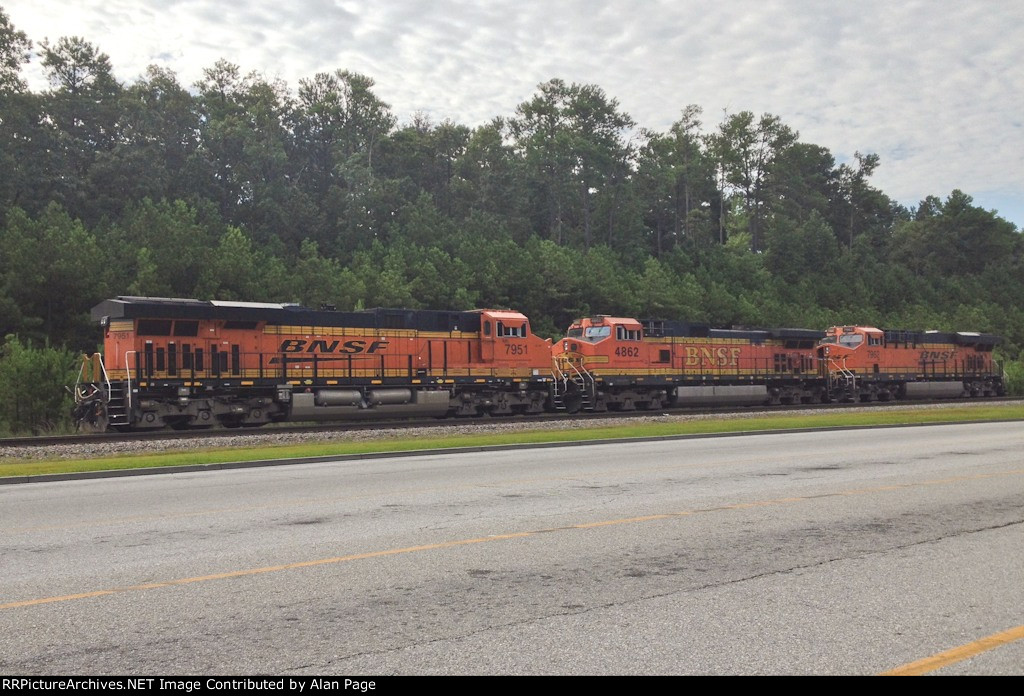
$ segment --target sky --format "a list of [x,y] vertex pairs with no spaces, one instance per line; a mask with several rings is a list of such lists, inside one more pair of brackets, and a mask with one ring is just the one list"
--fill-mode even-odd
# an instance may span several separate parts
[[[343,68],[375,79],[375,92],[403,123],[420,111],[436,123],[447,119],[473,127],[509,115],[550,78],[602,87],[643,128],[666,131],[689,103],[701,106],[706,131],[713,130],[728,112],[775,113],[805,141],[828,148],[839,163],[852,161],[855,152],[879,154],[881,162],[870,183],[905,205],[914,206],[928,194],[944,198],[958,188],[1024,230],[1024,1],[862,0],[852,4],[819,0],[430,0],[270,0],[0,0],[15,27],[35,43],[78,35],[108,55],[118,80],[134,83],[151,63],[174,71],[183,85],[191,86],[219,59],[285,82],[294,93],[301,79]],[[49,88],[38,59],[22,71],[34,92]]]

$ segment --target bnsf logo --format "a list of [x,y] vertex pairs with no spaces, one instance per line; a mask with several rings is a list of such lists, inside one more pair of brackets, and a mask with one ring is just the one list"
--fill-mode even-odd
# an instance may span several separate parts
[[285,353],[335,353],[344,354],[375,353],[385,350],[389,342],[380,340],[369,342],[362,340],[350,340],[343,343],[338,340],[331,341],[317,340],[290,339],[282,342],[278,352]]
[[920,360],[924,361],[933,360],[931,361],[944,360],[953,360],[957,358],[957,353],[956,349],[951,351],[922,351],[920,355]]

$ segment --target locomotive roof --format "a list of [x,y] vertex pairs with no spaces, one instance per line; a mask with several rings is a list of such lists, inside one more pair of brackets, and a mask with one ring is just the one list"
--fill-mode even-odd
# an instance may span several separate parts
[[645,335],[655,337],[702,337],[762,340],[770,338],[788,340],[816,341],[825,336],[825,332],[819,330],[795,328],[751,329],[746,328],[740,329],[719,328],[700,323],[691,323],[679,321],[646,319],[642,321]]
[[939,344],[952,344],[970,346],[995,346],[1002,342],[1002,338],[996,335],[973,332],[943,332],[931,330],[925,331],[917,331],[898,329],[884,329],[883,331],[886,341],[890,343]]
[[494,318],[500,320],[506,319],[511,320],[520,320],[525,318],[525,315],[519,312],[511,310],[480,310],[485,311]]
[[98,303],[91,311],[92,319],[98,322],[107,319],[167,319],[222,320],[260,322],[277,325],[340,326],[356,328],[391,329],[409,329],[429,331],[480,331],[480,310],[466,311],[419,310],[387,308],[376,308],[356,311],[314,310],[297,304],[220,301],[205,301],[196,299],[121,296]]
[[851,333],[859,331],[883,333],[886,343],[892,344],[952,344],[970,346],[995,346],[1002,342],[1002,337],[994,335],[975,332],[947,332],[932,330],[925,331],[901,329],[878,329],[873,327],[848,325],[831,327],[827,333]]

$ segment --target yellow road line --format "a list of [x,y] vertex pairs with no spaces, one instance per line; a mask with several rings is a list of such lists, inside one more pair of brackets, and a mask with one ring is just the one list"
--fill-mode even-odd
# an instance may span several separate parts
[[1024,638],[1024,624],[937,654],[881,673],[880,676],[917,676],[931,672],[972,657],[995,648]]
[[553,532],[592,529],[604,527],[674,519],[700,514],[744,510],[755,507],[784,505],[833,497],[891,491],[919,487],[958,483],[969,480],[979,480],[1002,476],[1024,475],[1024,469],[960,476],[918,482],[803,496],[744,502],[706,508],[582,523],[558,527],[502,534],[369,552],[249,569],[240,570],[95,591],[12,602],[0,604],[0,610],[20,608],[45,604],[218,580],[229,579],[304,568],[336,564],[366,559],[453,548],[467,545],[532,537]]

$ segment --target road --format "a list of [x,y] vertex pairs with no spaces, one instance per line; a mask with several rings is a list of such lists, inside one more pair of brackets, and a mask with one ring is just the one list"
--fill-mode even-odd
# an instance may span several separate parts
[[1024,617],[1024,422],[750,436],[385,459],[227,471],[5,486],[0,495],[0,674],[876,674],[1009,630],[1010,639],[967,660],[940,660],[936,674],[1024,674],[1024,640],[1014,640]]

